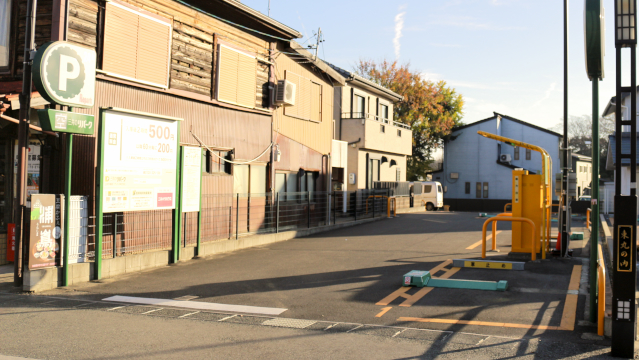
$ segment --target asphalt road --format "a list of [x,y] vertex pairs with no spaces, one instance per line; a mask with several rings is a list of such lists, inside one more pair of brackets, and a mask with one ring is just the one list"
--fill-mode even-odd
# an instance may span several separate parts
[[[582,321],[586,297],[579,294],[576,306],[565,306],[571,275],[581,275],[582,258],[527,263],[524,271],[461,268],[457,270],[443,263],[448,259],[480,257],[481,247],[466,249],[481,240],[481,226],[486,219],[476,218],[476,213],[438,213],[405,214],[395,218],[200,260],[191,261],[139,274],[57,290],[34,296],[0,295],[2,341],[0,354],[38,358],[160,358],[164,357],[223,358],[235,357],[294,358],[374,358],[387,359],[410,358],[591,358],[609,353],[609,342],[588,337],[597,329]],[[112,295],[166,299],[194,296],[193,302],[200,302],[282,308],[288,309],[277,317],[213,313],[143,306],[125,306],[101,301]],[[457,279],[494,281],[509,280],[509,290],[505,292],[451,289],[435,289],[418,297],[416,288],[388,301],[401,287],[402,275],[412,270],[429,270],[437,267],[444,269],[435,275]],[[500,223],[498,239],[500,253],[491,255],[500,260],[509,250],[510,236],[509,225]],[[575,316],[573,331],[547,329],[561,326],[565,314]],[[29,345],[29,339],[37,333],[39,345]],[[70,346],[61,348],[54,345],[63,338]],[[412,294],[414,304],[401,307]],[[41,346],[58,352],[40,351]],[[63,337],[54,328],[63,329]]]

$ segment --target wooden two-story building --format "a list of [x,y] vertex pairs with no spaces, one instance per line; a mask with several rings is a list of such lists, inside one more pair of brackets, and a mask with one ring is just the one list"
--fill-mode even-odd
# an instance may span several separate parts
[[[221,195],[250,194],[254,202],[275,191],[327,191],[333,125],[334,87],[345,84],[344,77],[295,43],[294,39],[302,37],[299,32],[234,0],[97,0],[39,0],[37,6],[36,45],[62,40],[96,50],[97,56],[95,107],[73,111],[96,115],[97,128],[100,108],[116,108],[182,119],[180,145],[207,146],[202,190],[205,206],[218,202]],[[12,222],[12,209],[15,199],[14,159],[16,155],[17,120],[19,109],[18,94],[21,88],[26,6],[26,0],[0,0],[0,158],[0,265],[5,258],[7,224]],[[62,193],[65,136],[42,133],[36,115],[32,111],[31,117],[29,171],[29,192]],[[97,133],[91,136],[75,135],[74,140],[72,194],[89,196],[91,215],[96,194],[96,168],[98,164]],[[278,80],[287,80],[297,85],[295,106],[277,106],[273,100]],[[170,228],[170,211],[123,214],[125,223],[142,223],[151,219],[157,224],[165,223]],[[32,103],[33,108],[54,107],[34,92]],[[204,236],[214,237],[229,230],[209,227]],[[165,237],[169,245],[171,232],[159,230],[151,236]]]

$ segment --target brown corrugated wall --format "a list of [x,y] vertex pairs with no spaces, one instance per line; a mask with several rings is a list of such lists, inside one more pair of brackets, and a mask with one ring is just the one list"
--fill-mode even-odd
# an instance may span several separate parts
[[[104,107],[114,107],[185,119],[181,124],[181,142],[194,144],[198,142],[190,135],[190,130],[209,146],[235,149],[235,159],[252,159],[260,154],[269,146],[271,139],[271,116],[228,109],[155,91],[143,89],[108,81],[98,80],[96,84],[96,103],[93,109],[76,109],[76,111],[96,115],[95,127],[99,128],[99,108]],[[125,232],[118,236],[117,247],[129,253],[166,248],[170,245],[171,223],[171,211],[122,213],[118,232]],[[74,136],[73,183],[73,194],[95,197],[96,162],[97,158],[97,130],[94,136]],[[225,208],[230,205],[230,199],[210,197],[210,195],[229,194],[233,192],[233,177],[228,175],[209,175],[203,177],[203,207]],[[215,218],[215,223],[203,222],[203,241],[218,239],[228,233],[229,216],[226,211],[216,209],[214,213],[205,214]],[[104,236],[104,256],[111,256],[112,238]],[[107,229],[108,219],[105,219],[105,233],[112,231],[112,227]],[[269,161],[268,152],[258,160]],[[163,237],[157,241],[158,234],[169,234],[169,238]],[[90,205],[92,211],[94,205],[92,201]]]

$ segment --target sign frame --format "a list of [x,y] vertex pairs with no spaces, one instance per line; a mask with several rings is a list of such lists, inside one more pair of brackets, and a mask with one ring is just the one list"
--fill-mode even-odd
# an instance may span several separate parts
[[[135,112],[114,108],[106,108],[101,111],[101,155],[100,178],[103,182],[101,198],[103,202],[103,211],[107,213],[129,211],[164,210],[174,209],[178,207],[179,193],[180,154],[179,127],[181,120],[154,114]],[[137,173],[135,166],[149,161],[155,161],[157,168],[153,169],[151,164],[145,171],[154,171],[159,174]],[[163,125],[165,137],[159,137],[160,131],[154,135],[157,124],[152,124],[153,120],[169,124]],[[117,117],[122,115],[121,124],[115,126],[109,120],[110,116]],[[173,165],[166,167],[159,157],[163,156],[171,161]],[[112,150],[117,149],[122,156],[118,159],[114,158]],[[105,194],[107,190],[116,192],[106,196],[113,201],[107,203]],[[172,127],[176,138],[169,137],[168,132]],[[169,170],[176,176],[173,180],[170,174],[165,174]],[[166,195],[160,202],[160,196],[165,193]],[[172,198],[167,198],[170,192]],[[123,160],[122,155],[127,155]],[[139,123],[136,127],[135,122]]]
[[[50,267],[60,266],[64,263],[62,255],[64,244],[64,232],[65,196],[56,194],[33,194],[30,215],[30,226],[28,256],[28,270],[35,270]],[[46,200],[45,206],[38,206],[38,204],[42,204]],[[53,258],[49,259],[52,252],[54,253]],[[46,244],[52,240],[54,244]],[[47,259],[42,259],[43,255]],[[40,211],[44,211],[41,215]],[[40,241],[36,240],[40,237]],[[41,240],[45,240],[43,244]]]
[[[201,201],[202,193],[201,195],[202,173],[202,151],[200,147],[192,146],[182,146],[182,161],[181,167],[182,177],[180,185],[182,212],[199,212],[201,209]],[[196,193],[197,203],[195,204],[187,204],[189,191],[193,191]],[[193,160],[193,163],[197,163],[197,165],[190,165],[187,159],[188,156],[197,156],[197,160]],[[193,176],[197,175],[197,184],[190,182],[189,175]],[[189,170],[194,174],[189,174],[186,169],[190,167],[194,168]],[[189,154],[190,151],[194,154]]]
[[[179,142],[181,131],[181,123],[183,119],[179,118],[148,113],[114,107],[101,107],[99,113],[100,121],[97,139],[98,141],[98,173],[96,177],[96,192],[98,195],[96,199],[96,230],[95,251],[94,272],[97,280],[102,279],[102,252],[103,230],[103,220],[104,208],[103,199],[104,185],[102,182],[104,175],[104,151],[105,119],[107,111],[114,111],[129,114],[145,116],[177,121],[177,140],[176,138],[178,152],[176,155],[178,158],[176,170],[176,195],[179,190],[179,158]],[[179,236],[179,232],[174,222],[173,234],[174,238],[173,245]],[[174,215],[177,214],[175,208],[173,210]],[[176,208],[179,203],[176,198]],[[173,251],[174,255],[177,252]]]
[[[42,97],[51,103],[75,107],[92,108],[95,104],[96,65],[97,55],[94,49],[90,49],[63,41],[55,41],[43,44],[38,50],[33,61],[32,73],[34,85]],[[54,73],[55,69],[62,71],[63,66],[67,70],[64,75],[60,73]],[[82,81],[82,84],[74,84],[73,80]],[[64,84],[59,83],[61,77],[64,77]],[[53,88],[58,81],[57,89]],[[62,62],[64,55],[64,64]]]
[[94,115],[85,114],[51,109],[42,109],[37,111],[41,126],[43,130],[74,134],[93,135],[95,131],[95,119]]
[[584,37],[585,65],[587,74],[590,80],[597,78],[603,80],[604,76],[605,37],[605,12],[603,4],[603,0],[585,0],[584,13]]

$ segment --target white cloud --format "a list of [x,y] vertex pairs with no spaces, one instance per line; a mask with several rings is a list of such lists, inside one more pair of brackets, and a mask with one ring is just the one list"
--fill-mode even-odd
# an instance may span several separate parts
[[430,73],[422,72],[421,75],[422,78],[427,80],[436,81],[443,80],[443,76],[441,74],[435,73]]
[[555,89],[557,84],[555,83],[557,82],[552,82],[549,87],[545,92],[545,93],[544,97],[536,102],[532,105],[532,108],[534,108],[540,105],[541,105],[541,103],[550,98],[551,94]]
[[399,11],[395,18],[395,37],[393,38],[393,42],[396,61],[400,56],[400,47],[401,49],[400,39],[402,36],[402,32],[404,25],[404,16],[407,12],[403,11],[406,7],[406,5],[401,5],[398,10]]

